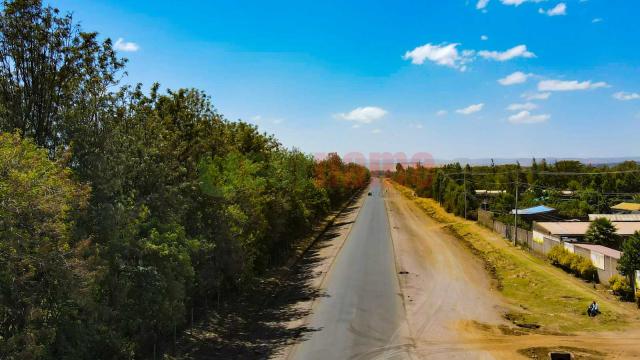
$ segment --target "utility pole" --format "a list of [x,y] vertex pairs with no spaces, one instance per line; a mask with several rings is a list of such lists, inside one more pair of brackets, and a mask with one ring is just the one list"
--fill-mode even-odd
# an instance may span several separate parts
[[518,211],[518,203],[519,183],[519,170],[520,169],[516,168],[516,172],[515,193],[515,201],[514,222],[514,246],[517,245],[517,223],[518,217],[517,219]]
[[466,168],[465,166],[463,173],[463,182],[464,200],[464,215],[465,221],[467,218],[467,200],[466,181]]

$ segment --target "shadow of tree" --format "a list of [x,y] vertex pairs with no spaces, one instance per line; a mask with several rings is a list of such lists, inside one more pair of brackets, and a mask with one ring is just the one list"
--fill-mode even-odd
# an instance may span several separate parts
[[312,280],[320,275],[313,270],[324,259],[319,251],[330,245],[330,241],[339,236],[341,227],[351,223],[344,220],[348,215],[357,210],[357,206],[349,206],[343,210],[318,238],[295,265],[288,269],[284,268],[278,269],[269,275],[259,279],[254,287],[240,294],[233,300],[224,301],[218,309],[183,334],[177,346],[176,358],[186,359],[267,359],[277,354],[287,346],[304,340],[306,334],[317,331],[304,325],[293,326],[288,325],[309,315],[309,311],[297,305],[301,302],[311,301],[326,294],[311,286]]

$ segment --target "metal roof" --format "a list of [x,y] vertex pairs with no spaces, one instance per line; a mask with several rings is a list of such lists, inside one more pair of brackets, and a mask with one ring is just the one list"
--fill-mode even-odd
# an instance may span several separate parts
[[593,221],[599,218],[605,218],[611,221],[621,222],[632,221],[636,221],[640,222],[640,214],[589,214],[589,221]]
[[480,195],[497,195],[501,194],[506,193],[506,190],[491,190],[477,189],[475,192]]
[[616,210],[633,211],[640,211],[640,203],[633,203],[623,202],[616,205],[611,207],[611,208]]
[[575,247],[578,247],[586,249],[592,251],[597,252],[615,259],[620,259],[622,253],[620,251],[607,247],[601,245],[589,244],[574,244]]
[[[542,205],[524,209],[518,209],[517,213],[519,214],[517,215],[533,215],[551,212],[556,210],[552,208]],[[511,214],[515,214],[515,209],[511,211]]]
[[[547,231],[550,234],[561,236],[569,236],[573,235],[578,236],[584,236],[592,222],[535,222],[537,228]],[[616,233],[625,236],[633,235],[636,231],[640,231],[640,222],[612,222],[617,229]]]

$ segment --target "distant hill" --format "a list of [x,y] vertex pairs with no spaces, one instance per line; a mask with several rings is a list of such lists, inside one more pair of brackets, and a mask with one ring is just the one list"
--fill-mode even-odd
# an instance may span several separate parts
[[[614,165],[626,161],[633,161],[640,162],[640,157],[623,157],[601,158],[567,158],[545,157],[546,161],[551,164],[563,160],[570,160],[579,161],[584,164],[599,165]],[[490,165],[492,158],[456,158],[450,160],[440,159],[436,159],[435,163],[439,165],[458,162],[463,165],[467,164],[474,165]],[[518,162],[523,166],[530,166],[533,158],[494,158],[493,160],[496,165],[513,164]],[[535,158],[538,162],[543,158]]]
[[[548,164],[553,164],[558,161],[579,161],[584,164],[588,164],[596,166],[615,165],[627,161],[634,161],[640,163],[640,157],[626,157],[594,158],[545,157]],[[422,163],[427,166],[435,164],[437,166],[459,162],[463,166],[467,164],[474,166],[487,166],[491,164],[492,158],[455,158],[453,159],[436,159],[429,164]],[[382,159],[376,162],[368,164],[368,167],[373,170],[380,170],[385,171],[390,170],[394,170],[398,161],[394,159]],[[493,160],[495,165],[515,164],[517,161],[523,166],[530,166],[532,162],[532,158],[494,158]],[[405,166],[415,165],[414,163],[404,161],[401,163]],[[535,158],[539,163],[544,158]]]

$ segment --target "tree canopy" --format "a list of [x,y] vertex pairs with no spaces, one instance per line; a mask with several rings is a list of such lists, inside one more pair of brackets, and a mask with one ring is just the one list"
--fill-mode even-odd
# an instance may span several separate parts
[[621,250],[623,253],[618,263],[618,269],[622,275],[627,276],[631,281],[633,283],[635,275],[635,271],[640,269],[640,232],[636,232],[636,233],[624,241]]
[[618,246],[619,238],[616,227],[606,218],[599,218],[590,223],[589,227],[585,235],[585,240],[591,243],[602,245],[604,246],[617,248]]

